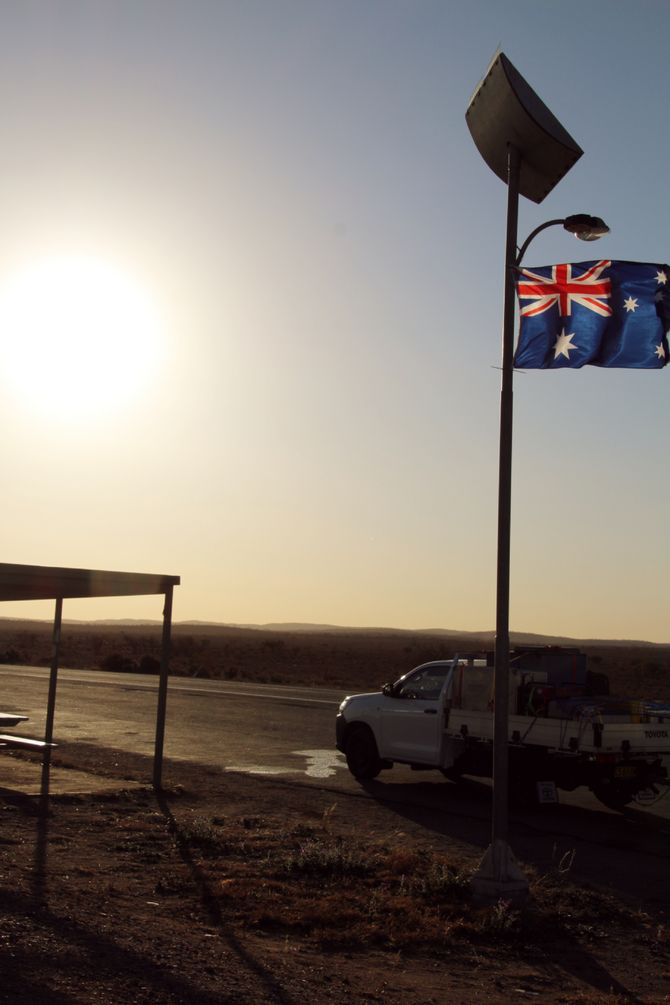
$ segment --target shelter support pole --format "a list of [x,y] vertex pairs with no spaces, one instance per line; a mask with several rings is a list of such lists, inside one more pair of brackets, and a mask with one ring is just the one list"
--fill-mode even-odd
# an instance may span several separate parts
[[496,624],[494,679],[493,796],[492,823],[492,840],[473,881],[474,893],[484,899],[523,897],[528,890],[528,881],[515,862],[508,844],[509,741],[509,691],[510,657],[509,625],[513,401],[513,367],[515,304],[515,272],[521,154],[511,143],[508,147],[508,193],[502,341],[502,365],[500,415],[497,575]]
[[51,744],[53,740],[53,731],[55,715],[56,697],[60,650],[63,598],[59,596],[56,601],[52,637],[52,653],[44,740],[47,745],[44,751],[44,763],[49,764],[51,756]]
[[171,585],[166,589],[163,613],[163,624],[160,671],[157,711],[156,731],[153,776],[153,785],[156,790],[160,790],[162,783],[162,767],[167,698],[171,636],[171,630],[173,595],[173,586]]

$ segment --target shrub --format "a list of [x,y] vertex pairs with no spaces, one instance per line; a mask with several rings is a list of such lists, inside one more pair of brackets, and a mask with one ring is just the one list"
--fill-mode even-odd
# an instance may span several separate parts
[[141,658],[139,665],[139,672],[145,674],[159,674],[161,665],[159,660],[152,656],[145,653]]
[[112,653],[102,659],[100,663],[100,669],[111,672],[138,672],[138,665],[132,660],[118,653]]
[[344,841],[338,839],[334,844],[330,841],[322,841],[317,838],[304,841],[295,850],[288,853],[279,865],[279,873],[296,874],[322,877],[365,876],[373,872],[375,864],[370,858],[359,851],[348,847]]

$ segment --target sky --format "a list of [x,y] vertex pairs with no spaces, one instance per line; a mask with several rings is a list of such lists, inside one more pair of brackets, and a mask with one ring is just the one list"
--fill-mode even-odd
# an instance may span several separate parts
[[[670,203],[666,193],[670,138],[665,122],[670,7],[666,1],[428,0],[9,0],[0,9],[0,219],[0,401],[4,562],[179,574],[173,618],[234,623],[305,622],[403,628],[493,629],[495,618],[500,351],[506,188],[481,159],[464,120],[469,99],[499,46],[586,153],[540,206],[521,198],[518,242],[541,222],[582,211],[604,217],[612,232],[596,245],[583,245],[557,227],[538,235],[524,261],[529,266],[603,258],[663,263],[670,261]],[[670,642],[667,617],[670,475],[663,442],[670,417],[670,371],[586,369],[515,374],[510,623],[515,631]],[[65,618],[160,617],[160,598],[66,601]],[[52,605],[4,604],[2,616],[49,617]]]

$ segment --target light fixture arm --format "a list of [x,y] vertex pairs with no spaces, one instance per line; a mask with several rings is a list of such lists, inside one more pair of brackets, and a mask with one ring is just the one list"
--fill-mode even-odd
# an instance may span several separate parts
[[530,244],[537,235],[544,230],[552,226],[559,225],[564,225],[566,219],[560,218],[544,222],[538,226],[530,233],[517,253],[514,266],[519,267]]
[[514,265],[518,268],[530,243],[540,232],[549,227],[561,224],[565,230],[581,240],[590,242],[606,235],[609,231],[609,227],[601,218],[591,216],[587,214],[575,214],[565,218],[549,220],[536,227],[527,238],[517,253]]

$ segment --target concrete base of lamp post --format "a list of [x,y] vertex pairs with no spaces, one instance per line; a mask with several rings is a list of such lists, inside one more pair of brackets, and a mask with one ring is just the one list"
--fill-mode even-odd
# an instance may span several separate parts
[[471,888],[474,902],[482,905],[497,904],[500,900],[520,905],[527,899],[529,891],[528,881],[521,869],[506,841],[496,839],[488,848],[471,882]]

